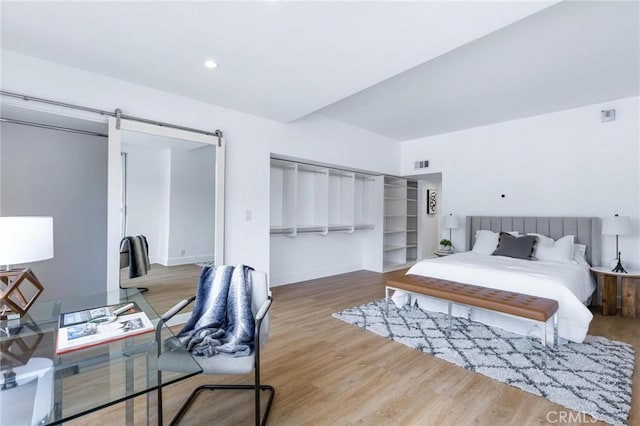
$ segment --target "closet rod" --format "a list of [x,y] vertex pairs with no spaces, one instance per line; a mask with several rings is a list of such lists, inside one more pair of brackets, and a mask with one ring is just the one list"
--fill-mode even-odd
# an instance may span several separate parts
[[[4,91],[0,91],[0,95],[21,99],[25,101],[30,101],[43,103],[73,109],[79,110],[112,117],[116,117],[119,115],[114,112],[107,111],[81,106],[40,98]],[[219,139],[223,137],[223,132],[218,129],[212,132],[193,128],[176,125],[168,123],[121,114],[119,118],[165,127],[218,137]]]
[[64,127],[32,122],[7,118],[0,118],[0,122],[4,122],[28,126],[68,132],[101,137],[108,137],[108,135],[102,133]]

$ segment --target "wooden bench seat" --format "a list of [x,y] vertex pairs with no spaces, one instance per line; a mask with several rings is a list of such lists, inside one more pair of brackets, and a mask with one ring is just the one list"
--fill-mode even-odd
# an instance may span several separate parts
[[558,302],[555,300],[502,290],[495,289],[434,278],[409,274],[388,280],[386,284],[386,302],[389,303],[389,290],[397,290],[429,296],[449,302],[450,327],[452,322],[452,304],[458,304],[502,313],[542,323],[542,331],[541,336],[543,345],[546,345],[547,329],[546,325],[549,320],[553,320],[554,330],[554,344],[557,336],[557,320]]

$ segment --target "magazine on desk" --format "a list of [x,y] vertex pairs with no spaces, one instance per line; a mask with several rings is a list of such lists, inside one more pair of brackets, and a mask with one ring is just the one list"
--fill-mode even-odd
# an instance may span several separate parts
[[66,313],[61,314],[57,337],[56,354],[62,354],[73,351],[78,350],[153,331],[154,327],[146,314],[135,303],[113,305]]

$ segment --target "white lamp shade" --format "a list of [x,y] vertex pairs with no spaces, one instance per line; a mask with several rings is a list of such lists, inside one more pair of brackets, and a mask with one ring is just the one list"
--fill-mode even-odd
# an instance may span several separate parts
[[0,217],[0,265],[14,265],[38,261],[52,258],[54,254],[53,235],[53,217]]
[[603,218],[602,234],[609,235],[626,235],[631,233],[631,221],[629,216],[611,216]]
[[457,229],[459,225],[458,226],[458,221],[456,216],[455,216],[451,214],[444,217],[444,228],[449,229]]

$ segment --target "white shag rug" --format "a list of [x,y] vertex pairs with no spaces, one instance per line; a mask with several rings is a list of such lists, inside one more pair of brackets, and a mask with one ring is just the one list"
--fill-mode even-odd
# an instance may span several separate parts
[[616,425],[626,425],[631,405],[634,362],[634,349],[631,345],[602,337],[588,336],[582,344],[570,342],[554,348],[542,346],[540,340],[523,336],[462,318],[454,318],[452,333],[448,334],[449,319],[446,314],[425,311],[413,306],[398,308],[390,301],[388,314],[385,301],[380,300],[334,313],[333,317],[486,376],[519,388],[576,411],[588,414],[597,419]]

